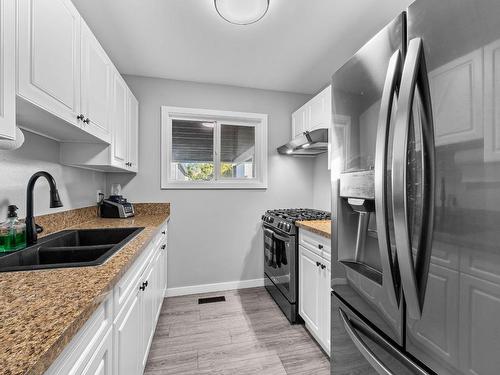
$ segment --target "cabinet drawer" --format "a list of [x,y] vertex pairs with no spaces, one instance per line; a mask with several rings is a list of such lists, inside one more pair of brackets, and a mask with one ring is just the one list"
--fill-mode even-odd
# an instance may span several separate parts
[[308,231],[300,229],[299,232],[299,245],[300,245],[320,256],[329,260],[331,259],[331,245],[330,240],[324,237]]
[[47,371],[44,375],[77,375],[82,374],[90,360],[101,344],[112,326],[113,310],[113,299],[111,294],[97,309],[85,324],[78,332],[72,340]]

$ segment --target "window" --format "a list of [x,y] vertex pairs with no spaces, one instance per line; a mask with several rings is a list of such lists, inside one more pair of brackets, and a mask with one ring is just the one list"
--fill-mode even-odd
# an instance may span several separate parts
[[267,188],[267,115],[263,114],[232,112],[172,107],[162,107],[161,180],[163,189],[258,189]]

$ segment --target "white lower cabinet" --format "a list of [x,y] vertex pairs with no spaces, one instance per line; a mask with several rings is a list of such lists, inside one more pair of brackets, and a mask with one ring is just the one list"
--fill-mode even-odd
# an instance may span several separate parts
[[[331,266],[330,261],[305,247],[301,245],[299,247],[299,314],[304,319],[306,327],[327,354],[330,354],[330,286]],[[325,240],[325,247],[327,245]]]
[[112,364],[113,354],[113,343],[112,328],[110,328],[106,335],[94,354],[91,358],[86,368],[83,370],[82,375],[112,375],[113,363]]
[[167,249],[166,244],[167,224],[165,223],[158,234],[116,285],[114,289],[89,319],[47,371],[44,375],[139,375],[143,373],[166,290],[166,267]]
[[115,341],[115,355],[114,362],[115,374],[128,374],[133,375],[140,374],[141,364],[139,351],[137,349],[137,339],[141,333],[141,293],[139,289],[136,289],[130,299],[122,314],[115,321],[114,337]]

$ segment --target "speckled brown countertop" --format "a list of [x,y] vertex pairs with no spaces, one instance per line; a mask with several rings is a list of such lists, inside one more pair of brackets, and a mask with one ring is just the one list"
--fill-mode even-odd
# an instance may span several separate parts
[[311,221],[297,221],[296,223],[299,227],[327,238],[331,238],[331,220],[313,220]]
[[0,374],[5,375],[16,375],[21,374],[38,375],[44,373],[88,319],[156,233],[159,227],[170,216],[170,204],[135,204],[137,216],[129,219],[103,219],[95,217],[95,209],[89,208],[70,211],[41,217],[37,222],[52,223],[47,232],[53,232],[69,228],[140,227],[146,228],[102,265],[93,267],[72,268],[19,272],[0,273]]

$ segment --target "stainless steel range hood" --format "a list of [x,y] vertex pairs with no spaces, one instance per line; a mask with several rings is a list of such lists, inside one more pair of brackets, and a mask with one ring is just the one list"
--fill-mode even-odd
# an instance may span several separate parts
[[296,137],[288,143],[282,146],[277,149],[279,154],[294,156],[306,156],[313,157],[328,151],[328,129],[317,129],[310,132],[306,132]]

